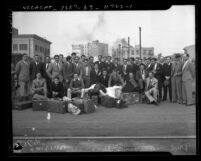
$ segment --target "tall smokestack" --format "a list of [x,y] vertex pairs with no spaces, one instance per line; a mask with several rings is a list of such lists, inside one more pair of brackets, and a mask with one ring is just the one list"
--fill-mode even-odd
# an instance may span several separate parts
[[128,59],[130,56],[130,37],[128,37]]

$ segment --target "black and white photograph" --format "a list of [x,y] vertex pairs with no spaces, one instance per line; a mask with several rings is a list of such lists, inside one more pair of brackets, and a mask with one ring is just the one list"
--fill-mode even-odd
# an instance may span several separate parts
[[172,155],[196,155],[196,43],[196,22],[195,5],[172,5],[168,10],[134,10],[114,11],[110,10],[84,11],[12,11],[11,72],[11,82],[13,153],[28,153],[77,152],[83,153],[88,152],[125,152],[168,152]]

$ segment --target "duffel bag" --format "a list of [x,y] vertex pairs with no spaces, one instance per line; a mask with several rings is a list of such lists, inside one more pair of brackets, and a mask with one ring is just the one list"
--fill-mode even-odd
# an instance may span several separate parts
[[108,96],[102,96],[101,99],[101,105],[105,107],[112,108],[112,107],[116,107],[117,103],[115,99],[115,98]]
[[65,101],[51,99],[49,100],[48,101],[48,109],[47,110],[48,112],[59,113],[63,114],[67,112],[67,102]]

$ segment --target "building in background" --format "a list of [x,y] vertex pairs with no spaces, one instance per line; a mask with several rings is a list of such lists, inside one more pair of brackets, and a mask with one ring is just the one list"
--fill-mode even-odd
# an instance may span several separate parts
[[[131,46],[127,47],[124,47],[125,45],[122,47],[122,44],[119,44],[119,46],[115,48],[115,46],[112,50],[112,54],[114,58],[115,57],[122,59],[121,60],[124,58],[132,57],[137,58],[137,57],[140,58],[140,50],[139,45],[135,45],[135,47]],[[141,47],[141,58],[143,59],[151,57],[154,57],[154,47]]]
[[28,54],[29,57],[33,58],[36,54],[40,56],[42,62],[43,60],[44,62],[45,56],[50,56],[50,48],[51,42],[37,35],[33,34],[18,34],[18,30],[15,28],[13,28],[12,31],[12,54],[24,54],[24,53]]
[[195,45],[189,45],[191,46],[187,46],[183,48],[184,52],[184,53],[188,53],[189,54],[191,59],[194,60],[195,60]]
[[72,51],[77,53],[78,56],[84,55],[88,57],[91,56],[93,56],[96,61],[98,57],[98,55],[107,56],[108,56],[108,44],[104,43],[100,43],[97,39],[96,41],[93,41],[86,44],[72,45]]

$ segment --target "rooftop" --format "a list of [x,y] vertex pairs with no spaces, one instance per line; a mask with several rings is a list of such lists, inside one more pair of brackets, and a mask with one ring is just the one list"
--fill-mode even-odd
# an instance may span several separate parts
[[14,35],[11,37],[16,38],[32,38],[40,40],[45,42],[51,44],[51,42],[35,34],[17,34],[19,35]]

